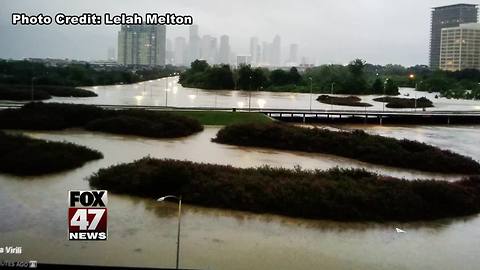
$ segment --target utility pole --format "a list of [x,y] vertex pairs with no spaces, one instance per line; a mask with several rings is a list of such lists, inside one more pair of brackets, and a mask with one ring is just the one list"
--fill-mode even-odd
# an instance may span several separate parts
[[310,83],[310,112],[312,109],[312,87],[313,81],[312,77],[309,77]]

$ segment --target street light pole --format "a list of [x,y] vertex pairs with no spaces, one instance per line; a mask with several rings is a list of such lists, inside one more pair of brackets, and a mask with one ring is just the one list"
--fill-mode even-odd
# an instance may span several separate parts
[[409,77],[410,79],[414,80],[414,88],[415,86],[414,91],[414,110],[416,113],[417,109],[417,84],[416,79],[414,74],[410,74]]
[[309,77],[310,83],[310,104],[309,108],[310,106],[310,112],[312,109],[312,86],[313,82],[312,77]]
[[[332,82],[331,87],[331,95],[333,99],[334,89],[335,82]],[[331,105],[331,111],[333,111],[333,102]]]
[[248,110],[250,113],[251,107],[251,86],[252,76],[249,76],[249,95],[248,106],[249,106]]
[[33,77],[31,79],[31,102],[34,102],[34,80],[37,78]]
[[417,83],[415,80],[415,113],[417,110]]
[[168,76],[169,76],[168,74],[166,78],[165,89],[165,107],[168,107]]
[[179,263],[180,245],[180,241],[181,221],[181,212],[182,200],[182,196],[176,197],[178,196],[169,195],[167,196],[162,197],[156,200],[159,202],[162,202],[169,198],[173,198],[178,200],[178,217],[177,236],[177,241],[176,260],[176,269],[179,269]]
[[[386,90],[387,84],[389,80],[389,79],[388,77],[385,81],[383,91],[383,98],[386,99]],[[384,109],[382,109],[384,113],[385,109],[385,104],[386,100],[383,100],[382,104],[383,108]]]

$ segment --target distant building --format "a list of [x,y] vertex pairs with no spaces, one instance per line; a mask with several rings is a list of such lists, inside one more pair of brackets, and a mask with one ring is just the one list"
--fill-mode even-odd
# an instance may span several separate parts
[[281,39],[279,35],[276,35],[273,40],[271,51],[272,55],[271,64],[276,67],[279,67],[281,64]]
[[78,64],[85,65],[89,63],[86,61],[69,59],[65,59],[45,58],[24,58],[25,61],[36,63],[41,63],[45,65],[46,66],[54,67],[58,67],[67,66],[73,64]]
[[174,65],[179,66],[184,66],[189,65],[188,60],[188,56],[187,43],[185,38],[183,37],[176,37],[174,43]]
[[166,27],[163,25],[123,25],[118,34],[118,55],[117,62],[122,65],[147,66],[164,66],[166,62]]
[[166,39],[166,65],[173,65],[174,63],[174,54],[172,41],[170,39]]
[[116,62],[118,61],[106,60],[95,60],[97,61],[92,61],[88,63],[92,66],[92,67],[96,69],[103,68],[110,68],[119,66],[120,65]]
[[432,12],[431,29],[430,54],[430,67],[433,69],[438,69],[440,65],[440,56],[441,36],[443,28],[452,27],[456,27],[464,23],[476,23],[478,16],[478,9],[477,5],[469,4],[458,4],[454,5],[444,6],[433,8]]
[[261,65],[264,66],[268,66],[271,64],[272,56],[272,44],[269,43],[264,41],[263,43],[262,41],[262,52]]
[[260,50],[259,41],[257,37],[252,37],[250,40],[250,48],[249,50],[251,58],[251,64],[256,65],[260,62],[261,62],[260,55]]
[[468,69],[480,69],[480,24],[476,23],[472,23],[468,24],[461,24],[460,26],[456,27],[443,28],[441,32],[440,63],[440,69],[444,70],[453,71]]
[[199,26],[197,25],[191,25],[189,29],[189,44],[188,42],[189,50],[189,64],[194,61],[201,58],[201,40],[199,34]]
[[218,63],[221,64],[229,64],[230,62],[231,53],[230,51],[229,36],[225,35],[222,35],[220,38],[220,42],[218,59]]
[[217,44],[217,39],[209,35],[205,35],[202,37],[201,46],[201,59],[206,60],[210,65],[216,64],[217,60],[217,55],[218,51]]
[[294,66],[298,65],[298,44],[291,44],[290,46],[289,53],[289,57],[287,61],[287,65],[290,66]]
[[249,55],[238,55],[236,60],[237,66],[246,65],[251,65],[251,61],[252,57]]

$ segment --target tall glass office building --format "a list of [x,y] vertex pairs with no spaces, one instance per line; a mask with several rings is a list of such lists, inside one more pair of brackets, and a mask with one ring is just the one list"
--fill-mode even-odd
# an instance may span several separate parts
[[166,50],[166,27],[163,25],[126,25],[121,27],[121,29],[118,34],[118,63],[122,65],[143,66],[165,66]]
[[442,29],[449,27],[457,27],[461,24],[470,23],[476,23],[478,16],[478,9],[477,5],[471,4],[457,4],[453,5],[444,6],[433,8],[432,13],[431,30],[430,53],[430,67],[433,69],[438,69],[440,66],[440,57],[441,37]]

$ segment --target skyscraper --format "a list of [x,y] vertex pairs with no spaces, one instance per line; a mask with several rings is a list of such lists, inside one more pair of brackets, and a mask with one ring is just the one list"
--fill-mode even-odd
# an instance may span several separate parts
[[168,65],[172,65],[174,62],[174,54],[173,47],[171,39],[166,38],[166,59],[165,64]]
[[258,64],[260,61],[259,56],[259,41],[257,37],[252,37],[250,40],[250,49],[251,63],[254,64]]
[[196,60],[201,58],[201,40],[199,34],[199,29],[198,25],[191,25],[189,29],[189,62],[192,62]]
[[288,65],[292,65],[293,66],[298,65],[298,44],[291,44],[290,46],[289,53],[289,57],[287,61]]
[[440,64],[440,55],[441,37],[442,29],[448,27],[457,27],[463,23],[477,23],[478,11],[477,5],[469,4],[456,4],[454,5],[444,6],[433,8],[432,13],[431,30],[430,53],[430,67],[433,69],[438,69]]
[[174,64],[177,66],[183,66],[188,65],[188,55],[186,39],[183,37],[176,37],[174,43]]
[[279,67],[281,64],[281,40],[279,35],[276,35],[273,40],[272,47],[272,57],[271,64],[276,67]]
[[225,35],[223,35],[220,37],[219,56],[219,61],[217,61],[221,64],[229,64],[230,62],[230,53],[229,36]]
[[272,56],[272,45],[269,43],[264,41],[263,43],[262,41],[262,65],[264,65],[266,66],[271,64]]
[[149,66],[164,66],[166,57],[166,27],[163,25],[123,25],[118,34],[118,63],[122,65]]
[[218,51],[217,44],[217,39],[209,35],[205,35],[202,37],[201,46],[201,58],[206,61],[210,64],[216,64],[217,52]]
[[440,69],[445,70],[454,71],[466,69],[480,69],[480,24],[476,23],[472,23],[468,24],[462,24],[457,27],[442,28],[441,38]]

